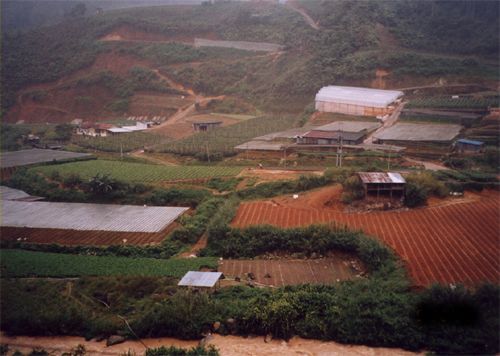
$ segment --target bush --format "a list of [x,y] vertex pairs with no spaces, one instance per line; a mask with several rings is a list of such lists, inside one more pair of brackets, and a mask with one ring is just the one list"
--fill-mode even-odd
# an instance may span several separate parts
[[406,206],[411,207],[415,207],[425,205],[427,200],[428,195],[427,190],[423,187],[415,183],[407,182],[405,190],[405,202]]
[[343,192],[341,198],[344,203],[348,204],[355,200],[363,199],[364,195],[364,187],[360,178],[356,174],[344,180],[342,184],[343,188]]
[[439,181],[429,172],[424,172],[420,173],[415,173],[406,177],[405,204],[410,207],[420,206],[425,204],[429,195],[434,195],[442,198],[447,196],[449,194],[449,190],[444,183]]

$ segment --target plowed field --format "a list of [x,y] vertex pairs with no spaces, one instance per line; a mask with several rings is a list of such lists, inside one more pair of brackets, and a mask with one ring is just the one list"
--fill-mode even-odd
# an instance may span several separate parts
[[123,240],[126,239],[126,245],[136,245],[159,244],[176,225],[174,222],[164,231],[157,233],[133,232],[95,231],[86,231],[55,229],[27,228],[9,227],[0,227],[0,233],[2,241],[23,241],[29,243],[40,243],[68,245],[93,245],[100,246],[124,244]]
[[350,265],[349,262],[340,258],[326,258],[322,259],[302,260],[289,260],[285,259],[277,260],[224,260],[219,262],[218,271],[223,272],[226,277],[240,277],[243,281],[248,273],[253,273],[256,283],[269,286],[277,286],[294,285],[306,283],[317,284],[331,284],[339,281],[348,280],[354,278],[357,273]]
[[379,238],[395,250],[406,264],[414,283],[418,286],[426,286],[436,282],[441,283],[462,283],[466,285],[473,285],[483,281],[498,283],[500,279],[500,263],[498,257],[500,253],[500,194],[488,191],[475,201],[469,201],[453,204],[446,204],[400,212],[346,213],[339,210],[306,205],[301,206],[277,204],[276,201],[257,201],[241,204],[232,226],[241,227],[258,224],[269,224],[284,227],[304,226],[316,223],[333,223],[345,225],[352,229],[362,230],[369,235]]

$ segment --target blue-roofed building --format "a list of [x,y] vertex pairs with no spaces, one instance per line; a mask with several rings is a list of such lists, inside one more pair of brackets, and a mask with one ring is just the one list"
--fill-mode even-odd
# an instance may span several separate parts
[[484,148],[484,142],[480,141],[473,140],[467,139],[460,139],[456,141],[455,146],[455,150],[460,153],[478,153],[483,152]]

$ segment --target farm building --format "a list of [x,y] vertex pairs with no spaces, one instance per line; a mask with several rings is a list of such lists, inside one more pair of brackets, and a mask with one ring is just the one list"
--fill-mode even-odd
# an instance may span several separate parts
[[483,152],[484,148],[484,142],[474,140],[464,139],[460,139],[455,142],[455,143],[454,147],[457,152],[462,153],[478,153]]
[[196,288],[211,289],[220,286],[220,279],[223,278],[223,273],[219,272],[208,272],[188,271],[179,282],[177,286],[182,286],[192,288]]
[[390,114],[394,109],[399,99],[404,93],[400,91],[354,87],[338,86],[327,86],[320,89],[315,98],[315,107],[317,111],[324,112],[330,112],[362,116],[374,116]]
[[[17,193],[10,192],[8,196],[2,196],[2,220],[0,224],[2,240],[21,240],[36,243],[56,243],[68,245],[77,244],[98,245],[127,244],[141,244],[160,243],[174,226],[174,221],[189,209],[184,207],[153,207],[122,205],[71,203],[62,203],[35,201],[30,201]],[[21,197],[22,199],[8,200],[7,197]]]
[[363,133],[349,132],[312,130],[297,139],[297,144],[314,145],[338,145],[342,143],[350,145],[355,145],[363,142],[363,138],[366,136]]
[[447,148],[450,147],[453,141],[460,133],[463,127],[460,125],[417,124],[404,124],[400,123],[386,129],[378,133],[374,134],[374,143],[397,145],[407,147],[416,147],[426,145],[430,145],[443,148]]
[[193,122],[192,124],[194,131],[209,131],[213,129],[217,128],[221,126],[223,122],[218,120],[204,120],[206,121],[201,121]]
[[113,128],[116,128],[116,126],[111,124],[98,124],[87,122],[83,122],[76,130],[76,134],[85,136],[100,137],[105,137],[112,134],[109,130]]
[[368,122],[340,121],[317,127],[302,135],[297,137],[297,143],[305,145],[337,145],[341,143],[348,145],[356,145],[362,143],[367,134],[375,130],[380,127],[380,123]]
[[378,196],[387,194],[391,197],[402,197],[404,193],[406,182],[404,178],[399,173],[371,172],[359,172],[358,175],[362,182],[364,188],[365,196],[376,194],[378,198]]

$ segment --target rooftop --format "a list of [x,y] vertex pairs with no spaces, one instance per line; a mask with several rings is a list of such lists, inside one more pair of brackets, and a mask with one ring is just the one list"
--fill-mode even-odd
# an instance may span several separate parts
[[296,136],[300,136],[306,133],[312,129],[311,127],[302,127],[298,128],[294,128],[283,131],[275,132],[254,138],[254,140],[261,141],[271,141],[277,139],[292,139],[296,137]]
[[223,275],[221,272],[205,272],[189,271],[183,277],[178,284],[178,286],[204,287],[208,287],[209,288],[214,287],[217,282]]
[[386,107],[404,94],[402,91],[376,89],[356,87],[338,86],[327,86],[320,89],[316,96],[315,100],[317,101],[334,102],[346,104],[377,107]]
[[361,179],[363,183],[397,183],[401,184],[406,183],[405,179],[399,173],[395,173],[387,172],[389,173],[381,172],[358,172],[358,174]]
[[478,146],[484,145],[484,142],[480,141],[465,139],[460,139],[456,141],[459,143],[468,144]]
[[137,232],[158,232],[163,230],[188,209],[184,207],[149,207],[125,205],[69,203],[12,201],[2,200],[2,217],[1,226],[39,228],[82,230]]
[[0,186],[0,194],[1,200],[10,200],[29,201],[33,201],[42,199],[44,198],[29,195],[23,191],[4,186]]
[[454,125],[448,124],[444,125],[432,124],[405,124],[399,123],[380,132],[374,135],[375,139],[385,140],[408,141],[451,141],[457,136],[458,136],[463,127],[459,125]]
[[317,127],[314,127],[314,130],[327,131],[335,131],[352,132],[371,131],[375,130],[381,126],[381,124],[377,122],[372,122],[350,121],[339,121]]
[[333,139],[337,140],[341,137],[345,140],[357,140],[365,135],[361,132],[350,132],[328,131],[323,131],[313,130],[301,136],[304,138],[308,138],[329,139]]
[[4,168],[29,165],[39,163],[58,161],[62,161],[86,157],[91,158],[92,154],[71,152],[58,150],[40,149],[30,149],[28,150],[24,150],[8,152],[2,152],[0,156],[0,166]]

